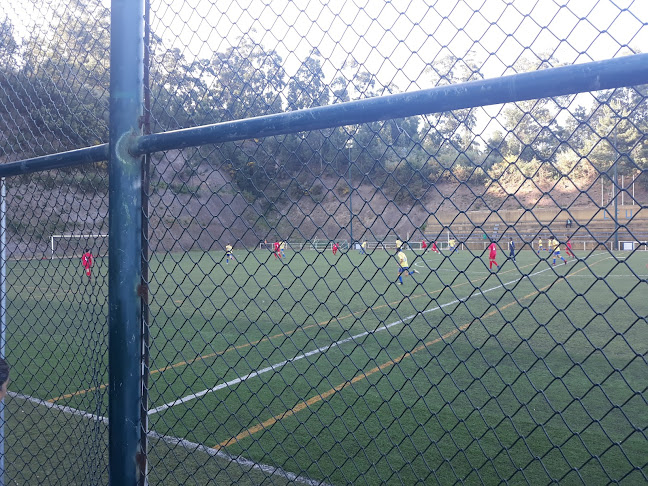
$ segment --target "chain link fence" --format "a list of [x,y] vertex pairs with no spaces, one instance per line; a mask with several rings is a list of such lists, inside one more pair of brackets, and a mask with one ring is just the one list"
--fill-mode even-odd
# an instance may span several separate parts
[[[642,0],[359,2],[151,0],[138,11],[135,3],[86,0],[47,2],[4,0],[0,13],[0,172],[3,178],[1,346],[12,370],[1,436],[4,484],[91,484],[126,483],[112,468],[115,449],[131,447],[110,418],[124,401],[141,409],[136,424],[138,455],[122,467],[135,469],[139,484],[220,484],[609,483],[640,484],[648,481],[646,395],[648,236],[647,60],[640,48],[648,44],[648,9]],[[114,177],[114,103],[125,97],[118,80],[136,45],[118,46],[115,18],[143,18],[143,73],[138,77],[144,115],[135,122],[143,135],[127,152],[146,156],[131,176],[141,194],[141,246],[114,248],[124,230],[113,209],[130,203],[113,191],[126,185]],[[132,337],[142,356],[113,345],[109,334],[121,326],[110,310],[124,299],[137,303],[140,326]],[[142,281],[135,292],[116,277],[118,263],[142,260],[129,271]],[[137,366],[137,393],[116,378],[122,366]]]

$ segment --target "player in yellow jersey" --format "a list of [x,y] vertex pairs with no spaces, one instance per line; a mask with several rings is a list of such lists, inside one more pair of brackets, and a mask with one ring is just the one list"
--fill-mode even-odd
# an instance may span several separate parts
[[408,261],[407,257],[403,251],[397,250],[396,256],[399,263],[399,273],[397,285],[403,285],[403,280],[402,276],[404,272],[406,276],[408,275],[412,275],[419,272],[416,270],[409,271]]
[[555,267],[556,261],[556,257],[558,257],[563,260],[564,264],[567,264],[567,261],[561,256],[560,251],[560,245],[558,241],[554,236],[550,241],[550,245],[554,256],[552,265],[554,265]]
[[541,237],[539,237],[538,240],[538,249],[537,254],[539,255],[541,250],[543,250],[543,242]]
[[403,244],[403,242],[399,239],[397,238],[395,242],[397,252],[398,251],[400,251]]

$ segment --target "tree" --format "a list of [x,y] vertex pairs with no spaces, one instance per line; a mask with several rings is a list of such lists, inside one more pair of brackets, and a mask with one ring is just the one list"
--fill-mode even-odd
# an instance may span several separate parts
[[[561,142],[566,138],[564,129],[560,126],[557,116],[560,110],[560,106],[566,102],[567,96],[552,98],[546,98],[535,100],[521,101],[505,105],[503,123],[508,132],[505,138],[508,150],[507,157],[526,162],[537,160],[547,162],[554,161],[559,152],[565,149],[561,147]],[[533,62],[525,58],[520,58],[514,67],[517,72],[526,72],[556,66],[561,63],[547,55],[548,60]]]
[[151,41],[151,58],[150,75],[152,132],[178,129],[214,122],[210,117],[211,109],[209,102],[211,95],[209,88],[204,79],[205,73],[209,71],[209,60],[202,60],[188,61],[180,50],[176,48],[166,48],[160,38],[154,35]]
[[8,17],[6,16],[2,19],[0,19],[0,72],[6,73],[17,70],[16,59],[15,57],[18,51],[18,45],[15,39],[13,25]]
[[591,111],[580,105],[570,112],[570,116],[565,124],[565,131],[568,135],[567,144],[572,151],[580,155],[584,155],[584,150],[588,141],[592,135],[592,130],[588,123],[591,115]]
[[[465,180],[464,174],[470,174],[478,162],[476,158],[481,159],[473,132],[477,122],[474,109],[461,109],[448,112],[430,114],[422,116],[421,132],[422,148],[428,156],[429,173],[428,177],[435,181],[441,175],[456,171],[462,174],[459,180]],[[465,58],[459,58],[451,54],[439,58],[426,69],[431,86],[444,86],[457,84],[482,78],[478,64],[474,57],[474,52],[470,52]]]
[[[288,90],[287,101],[289,110],[296,110],[327,105],[330,101],[330,92],[322,68],[322,58],[318,50],[314,48],[288,83]],[[324,170],[325,131],[312,131],[301,135],[292,135],[292,142],[296,144],[294,154],[295,158],[290,165],[296,168],[305,160],[310,165],[312,170],[322,174]]]
[[285,85],[285,72],[282,66],[282,59],[275,50],[266,51],[262,45],[254,41],[249,34],[239,38],[235,47],[230,47],[224,52],[216,52],[210,61],[210,69],[208,73],[211,77],[210,94],[208,99],[215,121],[233,120],[282,112],[282,95]]
[[554,101],[550,99],[535,100],[518,102],[508,105],[504,110],[504,125],[508,132],[505,139],[508,150],[507,156],[527,162],[535,159],[545,161],[555,160],[561,141],[562,130],[557,119],[558,108]]
[[504,160],[505,156],[509,151],[508,146],[503,133],[499,129],[491,134],[486,143],[485,159],[482,165],[483,170],[487,171],[494,165]]
[[310,54],[304,61],[296,73],[288,82],[288,93],[287,100],[289,109],[293,110],[326,105],[330,103],[330,94],[322,68],[322,59],[321,55],[317,49],[313,48]]
[[18,110],[20,105],[16,90],[16,73],[18,69],[17,60],[18,45],[14,36],[13,25],[7,16],[0,21],[0,156],[10,156],[18,153],[23,137],[23,132],[16,122],[22,119],[22,115]]
[[600,172],[607,172],[616,163],[619,174],[631,175],[636,169],[642,169],[648,166],[648,143],[643,135],[646,131],[645,121],[637,115],[637,111],[641,105],[641,95],[637,101],[635,89],[623,88],[614,91],[606,103],[600,105],[593,113],[596,135],[589,140],[586,146],[590,154],[590,159]]
[[[50,143],[53,150],[66,150],[106,142],[107,134],[109,76],[109,44],[110,22],[109,11],[97,0],[73,0],[57,6],[56,14],[51,20],[50,29],[38,29],[33,35],[25,40],[21,55],[23,63],[18,80],[22,90],[19,94],[21,106],[28,115],[28,122],[36,132]],[[40,139],[38,146],[33,146],[34,152],[48,150]]]
[[[424,116],[423,131],[426,137],[426,145],[439,146],[444,139],[459,147],[465,148],[464,135],[476,126],[476,117],[472,109],[463,109],[449,112],[431,114]],[[472,51],[466,58],[460,59],[451,54],[445,56],[437,60],[426,69],[430,82],[432,86],[444,86],[456,84],[482,78],[478,65],[474,58],[474,54]]]

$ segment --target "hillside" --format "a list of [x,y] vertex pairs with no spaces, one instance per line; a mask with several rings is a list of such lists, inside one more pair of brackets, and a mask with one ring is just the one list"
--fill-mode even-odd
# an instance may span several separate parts
[[[421,227],[452,219],[452,215],[466,211],[561,207],[566,208],[594,208],[601,204],[601,184],[594,171],[586,172],[578,179],[525,179],[521,177],[503,177],[486,185],[441,181],[429,186],[416,201],[410,193],[407,184],[401,184],[396,192],[390,180],[391,191],[367,179],[354,182],[351,202],[349,186],[344,179],[328,176],[298,183],[295,179],[279,181],[271,196],[252,197],[237,190],[226,171],[205,166],[189,172],[181,152],[171,152],[163,159],[155,162],[149,200],[151,245],[154,251],[175,251],[220,249],[229,241],[241,246],[255,247],[263,240],[349,239],[350,202],[353,208],[353,239],[379,240],[385,237],[422,238]],[[99,172],[84,170],[69,172],[60,171],[13,179],[8,182],[7,209],[9,251],[19,257],[49,255],[51,234],[89,234],[108,233],[107,178]],[[648,195],[644,185],[637,183],[634,188],[635,200],[646,203]],[[631,203],[632,187],[627,183],[625,202]],[[603,195],[605,205],[610,200],[609,181]]]

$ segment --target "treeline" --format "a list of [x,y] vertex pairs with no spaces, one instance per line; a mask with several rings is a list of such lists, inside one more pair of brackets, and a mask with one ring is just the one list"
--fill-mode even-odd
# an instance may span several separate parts
[[[574,177],[587,173],[608,171],[617,159],[619,174],[634,175],[648,166],[647,86],[579,95],[504,104],[492,119],[481,109],[470,109],[219,145],[213,149],[189,151],[183,175],[187,178],[210,166],[226,171],[248,199],[289,194],[290,185],[306,192],[316,178],[345,178],[357,183],[368,182],[383,188],[397,199],[415,199],[441,180],[487,185],[503,178]],[[19,40],[8,17],[0,18],[0,158],[7,161],[105,143],[108,138],[109,42],[109,12],[97,1],[73,0],[60,7],[51,22]],[[207,58],[192,58],[183,50],[167,47],[162,39],[152,34],[150,56],[150,116],[152,133],[327,105],[401,91],[394,85],[383,85],[365,66],[349,61],[331,78],[325,75],[326,59],[314,48],[292,76],[287,74],[281,54],[257,41],[254,31]],[[419,86],[438,86],[480,79],[480,60],[471,57],[460,59],[450,56],[435,61],[417,82]],[[559,60],[550,57],[542,62],[521,57],[512,70],[522,72],[561,65]]]

